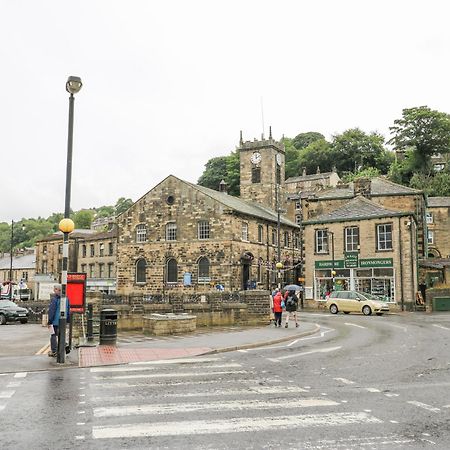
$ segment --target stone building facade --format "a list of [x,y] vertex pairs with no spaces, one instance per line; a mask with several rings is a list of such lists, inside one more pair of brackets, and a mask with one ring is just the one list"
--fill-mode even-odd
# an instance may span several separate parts
[[[270,132],[269,138],[251,142],[239,140],[241,198],[186,182],[174,176],[169,176],[147,193],[118,218],[119,235],[118,252],[117,293],[123,294],[141,293],[145,295],[172,292],[206,292],[214,288],[236,291],[252,288],[267,289],[279,283],[297,281],[300,273],[300,228],[281,214],[285,202],[284,179],[285,150],[283,145],[273,139]],[[282,271],[276,272],[275,265],[280,260],[284,266]]]
[[359,290],[381,297],[386,301],[400,306],[402,310],[414,309],[418,280],[416,238],[418,227],[414,212],[405,212],[386,208],[360,194],[352,199],[341,202],[328,212],[311,217],[304,222],[304,232],[307,261],[305,273],[305,295],[307,300],[321,301],[325,299],[327,293],[333,290]]
[[428,258],[443,258],[450,259],[450,197],[428,197],[427,202],[426,216],[427,230]]

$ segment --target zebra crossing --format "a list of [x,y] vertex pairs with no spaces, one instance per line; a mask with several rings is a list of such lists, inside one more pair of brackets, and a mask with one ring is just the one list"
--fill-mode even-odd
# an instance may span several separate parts
[[21,386],[23,379],[27,376],[27,372],[17,372],[15,373],[4,373],[0,374],[1,378],[0,379],[1,386],[0,387],[0,412],[6,409],[10,401],[14,401],[13,400],[18,388]]
[[[147,448],[227,448],[232,445],[230,439],[239,439],[239,448],[259,448],[258,439],[269,444],[274,440],[274,430],[280,431],[286,445],[297,448],[289,433],[295,432],[300,437],[303,430],[308,429],[308,435],[320,440],[320,430],[324,427],[350,427],[354,435],[359,429],[362,436],[367,427],[383,427],[384,421],[369,410],[353,410],[346,402],[331,398],[322,393],[314,394],[310,386],[287,385],[279,375],[261,379],[261,373],[233,361],[225,361],[220,357],[200,357],[142,363],[135,363],[124,366],[96,367],[86,371],[86,378],[81,380],[79,414],[85,419],[78,423],[77,440],[91,440],[98,448],[120,448],[130,443]],[[410,440],[394,434],[374,436],[373,440],[386,442],[407,444]],[[311,440],[306,448],[337,448],[322,443],[316,447]],[[363,440],[368,446],[371,442],[366,436],[359,438],[353,436],[354,441]],[[218,440],[211,444],[212,435],[219,435]]]

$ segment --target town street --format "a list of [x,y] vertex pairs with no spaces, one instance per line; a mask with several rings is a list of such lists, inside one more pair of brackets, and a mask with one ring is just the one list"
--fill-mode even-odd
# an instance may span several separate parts
[[409,313],[379,317],[318,313],[301,313],[302,320],[321,325],[317,334],[271,346],[190,358],[123,365],[32,372],[0,373],[0,415],[2,426],[2,449],[85,448],[89,449],[148,448],[218,449],[235,448],[366,449],[447,448],[450,440],[450,315],[446,313],[429,315]]

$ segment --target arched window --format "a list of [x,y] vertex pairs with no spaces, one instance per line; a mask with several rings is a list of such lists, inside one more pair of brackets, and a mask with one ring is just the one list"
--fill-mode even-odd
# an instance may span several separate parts
[[210,263],[208,258],[206,257],[201,257],[198,261],[198,281],[199,283],[206,282],[210,282]]
[[135,279],[137,283],[146,283],[146,260],[142,258],[136,261],[136,272]]
[[178,280],[177,261],[173,258],[172,258],[167,261],[166,266],[166,281],[169,283],[176,283]]

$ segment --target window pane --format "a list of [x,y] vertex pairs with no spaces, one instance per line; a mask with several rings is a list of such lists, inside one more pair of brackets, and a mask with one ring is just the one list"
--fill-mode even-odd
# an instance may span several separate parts
[[210,264],[208,258],[204,257],[203,257],[199,259],[198,266],[198,281],[201,282],[209,282],[210,280],[209,272]]
[[166,240],[169,241],[175,241],[177,238],[177,227],[176,223],[175,223],[171,222],[173,223],[168,223],[166,226]]
[[209,239],[210,237],[210,229],[209,222],[207,221],[200,221],[198,224],[198,239],[204,240],[205,239]]
[[145,259],[139,259],[136,264],[136,282],[141,283],[145,283],[146,281],[146,263]]
[[136,242],[138,243],[142,243],[147,241],[147,228],[145,224],[138,224],[136,228]]
[[328,253],[328,230],[316,230],[316,253]]
[[170,259],[167,263],[167,282],[172,283],[178,282],[177,277],[177,263],[175,259]]
[[384,224],[380,225],[377,225],[377,246],[378,250],[388,250],[392,249],[392,225],[390,224]]
[[248,241],[248,225],[247,223],[243,223],[242,226],[242,240],[247,241]]
[[345,244],[346,250],[347,252],[356,251],[358,250],[359,240],[359,228],[357,227],[347,227],[349,228],[345,228]]

